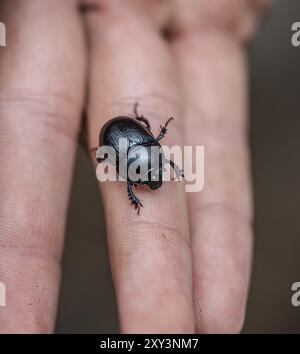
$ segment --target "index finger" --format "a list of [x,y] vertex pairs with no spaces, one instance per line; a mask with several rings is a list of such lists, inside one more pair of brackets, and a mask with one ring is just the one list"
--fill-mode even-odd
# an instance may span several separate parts
[[[131,206],[126,193],[126,184],[118,182],[105,182],[100,185],[104,201],[111,260],[120,314],[122,332],[192,332],[194,328],[194,321],[192,295],[192,277],[188,222],[183,186],[178,183],[166,183],[157,191],[144,190],[138,192],[144,204],[139,217]],[[159,34],[153,29],[146,26],[135,17],[129,15],[121,16],[108,12],[91,14],[88,19],[91,39],[91,63],[89,109],[88,119],[89,123],[89,142],[92,148],[98,145],[99,130],[108,119],[120,115],[129,115],[133,109],[134,102],[140,102],[139,110],[148,118],[154,130],[154,134],[158,133],[159,124],[164,124],[167,119],[173,115],[177,122],[169,128],[170,134],[166,136],[165,144],[181,143],[180,122],[180,102],[173,62]]]

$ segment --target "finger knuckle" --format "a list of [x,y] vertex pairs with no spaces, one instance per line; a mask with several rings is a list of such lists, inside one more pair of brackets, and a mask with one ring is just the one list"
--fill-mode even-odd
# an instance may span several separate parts
[[270,3],[270,0],[218,0],[207,2],[191,2],[190,6],[186,6],[185,1],[179,0],[177,2],[177,7],[175,25],[177,32],[185,33],[186,32],[195,31],[195,29],[205,30],[220,31],[225,32],[242,41],[250,38],[254,32],[256,28],[258,18],[263,13]]
[[[3,116],[6,117],[6,121],[5,126],[8,134],[21,136],[28,131],[32,135],[34,130],[38,130],[39,134],[34,136],[62,135],[67,138],[74,140],[76,136],[79,122],[79,114],[80,110],[76,101],[71,97],[62,93],[33,93],[27,92],[25,93],[16,93],[0,98],[0,110]],[[20,131],[20,121],[22,128]]]

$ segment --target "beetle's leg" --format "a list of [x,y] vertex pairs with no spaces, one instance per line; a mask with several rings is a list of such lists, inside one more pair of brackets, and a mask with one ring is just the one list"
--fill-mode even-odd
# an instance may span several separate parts
[[140,211],[140,207],[143,207],[142,203],[140,201],[136,196],[133,191],[133,186],[135,186],[131,183],[127,183],[127,189],[129,200],[130,200],[132,205],[134,205],[135,209],[137,209],[137,213],[138,215]]
[[106,153],[105,152],[104,157],[98,157],[96,153],[96,160],[100,163],[101,163],[107,159],[108,158],[108,154]]
[[151,127],[149,122],[148,119],[147,119],[142,115],[140,116],[138,112],[138,102],[136,102],[134,106],[134,110],[135,118],[139,121],[145,124],[146,127],[148,131],[151,131]]
[[156,139],[156,141],[159,141],[160,140],[166,135],[167,131],[167,127],[170,121],[175,119],[172,117],[168,119],[164,126],[160,126],[161,130],[159,135]]
[[104,158],[97,158],[97,160],[100,164],[101,163],[106,160],[106,157],[102,157]]
[[[174,170],[176,178],[175,176],[175,180],[176,179],[180,180],[180,177],[184,178],[184,174],[182,170],[171,160],[166,159],[166,163],[169,163]],[[174,178],[173,179],[174,181]]]

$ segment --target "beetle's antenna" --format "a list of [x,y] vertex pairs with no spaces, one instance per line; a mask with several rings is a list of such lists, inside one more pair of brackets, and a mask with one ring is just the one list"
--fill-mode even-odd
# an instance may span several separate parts
[[161,130],[159,135],[156,139],[156,141],[158,141],[162,139],[165,135],[167,132],[167,127],[171,120],[176,120],[172,117],[168,119],[164,126],[160,126]]
[[165,124],[165,128],[167,128],[167,127],[170,122],[170,121],[175,120],[174,117],[170,117]]
[[138,116],[139,118],[138,109],[139,103],[137,102],[135,102],[133,112],[137,118]]

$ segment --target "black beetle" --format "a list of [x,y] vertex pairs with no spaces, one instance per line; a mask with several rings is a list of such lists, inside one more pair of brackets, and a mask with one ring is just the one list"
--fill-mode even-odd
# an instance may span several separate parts
[[[156,137],[152,134],[149,122],[144,116],[139,116],[137,109],[139,104],[135,103],[134,112],[135,118],[124,116],[119,116],[108,121],[102,128],[99,135],[99,146],[112,146],[116,154],[116,168],[119,175],[119,138],[126,138],[128,148],[127,151],[127,158],[126,163],[128,168],[133,161],[139,158],[146,168],[147,172],[147,178],[142,180],[133,181],[126,175],[128,196],[132,204],[139,213],[140,209],[143,205],[134,193],[133,187],[141,184],[146,185],[153,190],[160,188],[162,184],[162,177],[165,163],[169,163],[175,172],[176,178],[184,177],[183,172],[173,161],[165,159],[163,151],[159,142],[164,137],[167,132],[168,123],[175,118],[168,119],[164,126],[160,126],[161,129],[159,135]],[[156,146],[159,148],[159,164],[157,169],[153,171],[151,164],[151,147]],[[100,163],[106,160],[107,156],[103,157],[96,153],[96,160]]]

